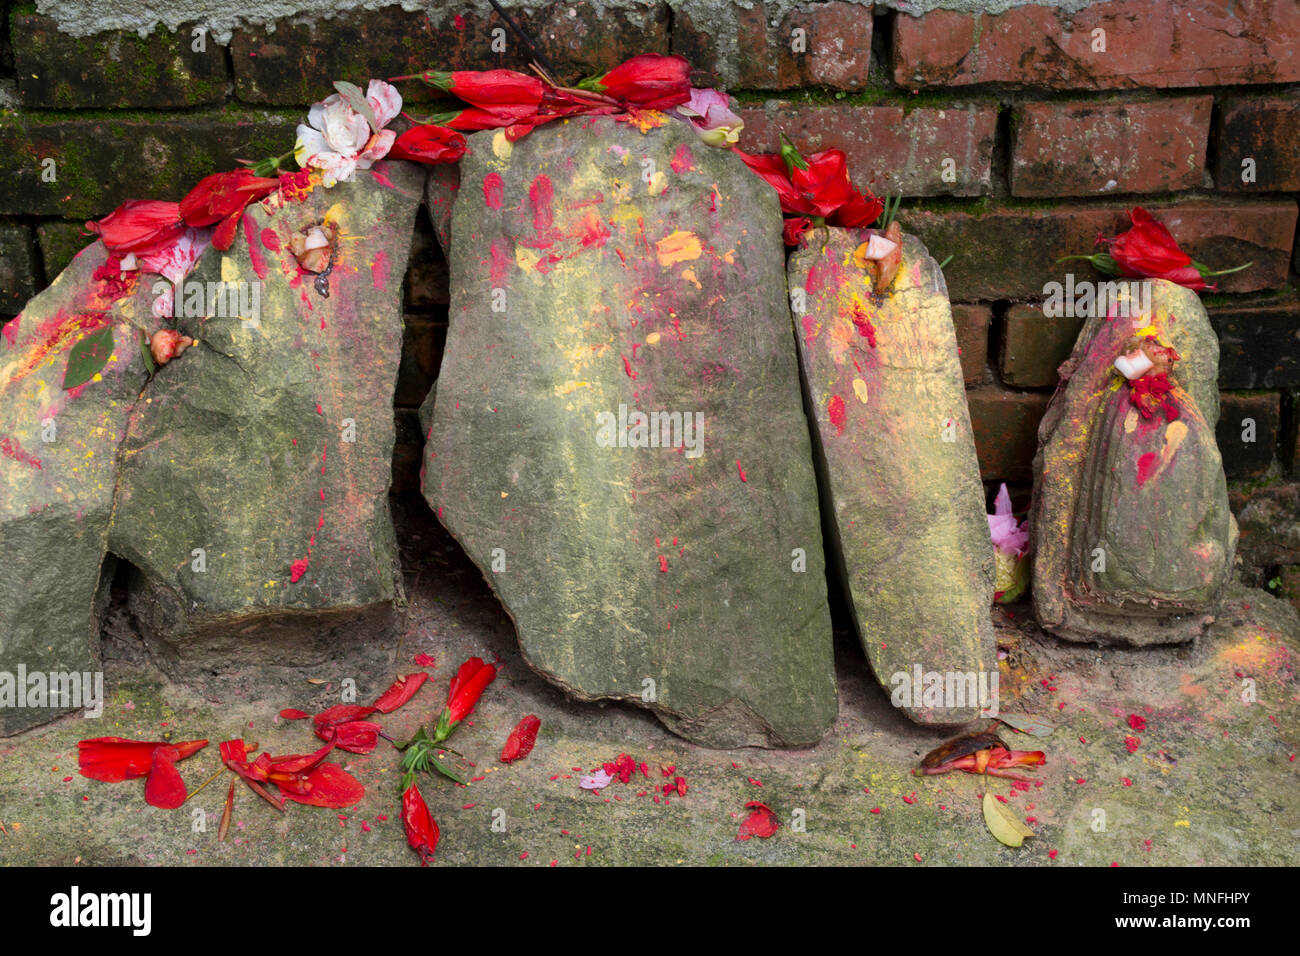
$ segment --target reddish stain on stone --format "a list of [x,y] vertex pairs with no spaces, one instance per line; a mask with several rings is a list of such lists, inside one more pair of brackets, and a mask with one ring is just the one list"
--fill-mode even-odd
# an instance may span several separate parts
[[676,151],[670,164],[673,172],[679,175],[693,167],[693,155],[687,144],[681,144]]
[[736,461],[736,466],[738,471],[739,477],[742,482],[747,482],[747,475],[741,464],[740,460],[738,458]]
[[1137,469],[1137,481],[1139,486],[1143,485],[1150,479],[1156,468],[1158,457],[1155,453],[1149,452],[1139,457]]
[[267,227],[262,230],[260,234],[260,241],[265,248],[274,252],[280,251],[280,241],[278,236],[274,229]]
[[291,566],[291,582],[296,583],[302,578],[306,571],[308,566],[308,558],[302,558],[293,562]]
[[379,167],[372,167],[371,172],[375,180],[381,185],[388,188],[396,188],[393,183],[382,171]]
[[376,289],[381,289],[387,281],[391,269],[389,260],[385,251],[380,249],[371,265],[372,279],[372,286]]
[[837,429],[837,434],[843,434],[846,424],[846,410],[844,400],[837,394],[832,396],[828,403],[828,414],[831,422]]
[[489,208],[500,209],[502,205],[504,185],[502,177],[497,173],[493,172],[484,177],[483,184],[483,190],[485,202]]
[[491,243],[490,250],[491,257],[490,274],[494,287],[503,287],[512,261],[501,240],[494,239]]
[[0,453],[16,461],[33,467],[39,470],[44,470],[40,459],[33,457],[23,449],[19,440],[4,435],[0,440]]
[[243,228],[248,245],[250,261],[254,272],[260,280],[265,280],[267,273],[267,268],[260,243],[255,232],[251,214],[245,212],[242,219]]
[[876,331],[874,327],[867,316],[863,313],[859,307],[855,306],[852,320],[860,336],[867,338],[870,347],[876,348]]
[[668,573],[668,563],[666,557],[662,555],[658,556],[659,566],[661,573]]
[[529,200],[532,211],[534,229],[539,233],[543,233],[551,229],[553,222],[553,187],[549,177],[544,174],[539,174],[534,180],[529,191]]

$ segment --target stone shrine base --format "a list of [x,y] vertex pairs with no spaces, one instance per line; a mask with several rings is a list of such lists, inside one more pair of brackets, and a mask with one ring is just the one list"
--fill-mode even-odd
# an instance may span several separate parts
[[[1000,645],[1009,649],[1001,674],[1002,710],[1028,712],[1057,724],[1050,738],[1031,738],[1001,729],[1011,747],[1046,751],[1047,765],[1029,773],[1044,784],[1016,793],[1010,781],[959,774],[921,779],[910,774],[922,755],[952,734],[910,724],[874,684],[842,607],[835,614],[840,710],[833,732],[812,749],[711,751],[673,737],[650,714],[628,707],[570,703],[523,664],[511,624],[481,578],[417,497],[395,505],[410,605],[399,649],[384,673],[350,675],[326,667],[245,669],[238,682],[197,688],[170,683],[151,666],[118,608],[105,625],[106,703],[102,719],[66,718],[0,743],[0,864],[161,865],[417,865],[403,837],[397,797],[397,754],[385,745],[367,757],[335,754],[368,789],[362,804],[345,812],[290,805],[282,816],[240,785],[228,842],[217,843],[216,830],[231,775],[223,775],[178,812],[147,807],[141,781],[101,784],[77,775],[76,741],[95,736],[210,738],[210,746],[179,766],[191,791],[219,768],[217,742],[240,734],[276,754],[314,750],[310,727],[278,719],[281,707],[316,709],[337,701],[339,679],[353,676],[362,700],[381,690],[421,652],[436,658],[429,687],[383,723],[398,740],[435,715],[453,671],[467,656],[500,656],[506,668],[453,742],[486,778],[463,789],[441,779],[420,784],[441,831],[437,865],[650,865],[699,864],[942,865],[1295,865],[1300,859],[1294,835],[1300,828],[1300,720],[1300,621],[1294,609],[1258,590],[1234,587],[1209,639],[1183,648],[1107,649],[1062,644],[1033,627],[1028,604],[993,612]],[[984,827],[978,795],[993,783],[1038,834],[1018,850],[1001,846]],[[626,750],[652,773],[596,794],[578,789],[579,775]],[[509,729],[527,712],[542,718],[537,747],[527,759],[507,767],[496,760]],[[734,840],[748,800],[768,803],[783,824],[772,839]],[[666,782],[658,767],[672,764],[689,785],[688,794],[657,805],[648,792]],[[1258,703],[1243,704],[1241,675],[1254,679]],[[194,806],[206,812],[206,832],[193,833]],[[491,830],[493,809],[505,810],[506,832]],[[791,830],[796,808],[804,810],[806,833]],[[1146,730],[1130,730],[1129,714],[1145,717]],[[1135,753],[1124,746],[1130,735],[1141,739]],[[1104,810],[1105,832],[1091,828]]]

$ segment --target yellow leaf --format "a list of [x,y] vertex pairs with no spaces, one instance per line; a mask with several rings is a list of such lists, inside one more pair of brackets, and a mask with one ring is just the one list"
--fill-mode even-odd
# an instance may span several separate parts
[[983,800],[983,812],[986,824],[993,835],[1003,844],[1013,847],[1021,846],[1025,838],[1034,836],[1034,832],[1006,805],[996,799],[992,792],[985,792]]

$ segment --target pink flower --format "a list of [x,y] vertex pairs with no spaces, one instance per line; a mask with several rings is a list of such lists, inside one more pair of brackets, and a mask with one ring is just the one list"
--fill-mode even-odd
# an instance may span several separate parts
[[995,513],[987,516],[991,537],[996,548],[1016,557],[1022,557],[1027,549],[1028,539],[1027,522],[1017,522],[1013,514],[1010,497],[1005,483],[1002,483],[995,503]]
[[401,112],[402,99],[397,90],[388,83],[371,79],[365,99],[374,114],[379,131],[372,131],[366,117],[357,111],[339,94],[333,94],[310,108],[307,125],[298,125],[294,156],[300,167],[314,167],[322,170],[322,184],[328,188],[339,182],[350,180],[356,169],[369,169],[373,162],[386,156],[396,139],[396,133],[382,128]]
[[193,269],[211,243],[213,229],[190,227],[172,243],[160,249],[137,257],[137,264],[140,272],[157,274],[166,278],[171,285],[156,298],[151,308],[153,315],[159,318],[167,318],[174,315],[174,287],[180,284]]
[[690,122],[701,139],[709,146],[723,147],[736,144],[744,127],[743,120],[730,109],[730,99],[727,94],[713,89],[692,88],[689,101],[675,108],[675,113]]
[[597,771],[593,774],[581,778],[579,785],[581,788],[591,790],[601,790],[608,786],[612,782],[613,777],[602,769]]

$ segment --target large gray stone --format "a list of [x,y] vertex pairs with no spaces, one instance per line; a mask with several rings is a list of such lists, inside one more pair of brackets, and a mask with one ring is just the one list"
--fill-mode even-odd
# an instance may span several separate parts
[[[924,723],[959,724],[978,717],[981,684],[992,702],[998,668],[990,611],[994,584],[993,555],[953,324],[943,274],[917,238],[904,236],[902,265],[888,289],[880,293],[854,254],[870,230],[813,229],[806,243],[790,257],[788,271],[807,401],[815,416],[815,445],[835,557],[851,599],[856,629],[878,681],[911,719]],[[948,688],[947,675],[974,675],[974,683],[954,678],[952,698],[916,697],[918,667],[921,674],[939,674]]]
[[[471,136],[452,216],[450,327],[426,451],[424,492],[440,518],[487,577],[516,624],[523,653],[532,667],[579,699],[619,699],[646,705],[675,732],[710,746],[813,744],[830,727],[837,706],[815,479],[785,291],[780,215],[774,193],[732,154],[702,146],[687,126],[675,122],[643,134],[625,122],[601,117],[544,126],[505,150],[490,131]],[[702,444],[694,447],[601,447],[599,415],[619,416],[620,409],[703,417]]]
[[[135,327],[150,320],[151,297],[145,283],[137,282],[133,295],[113,301],[92,274],[108,257],[99,242],[81,252],[49,288],[28,302],[22,314],[0,329],[0,670],[16,676],[20,667],[31,673],[82,672],[98,669],[98,610],[106,593],[100,582],[114,504],[115,458],[131,408],[147,377],[140,349],[142,332]],[[69,352],[83,336],[111,324],[115,351],[99,378],[69,391],[62,388]],[[17,707],[0,705],[0,734],[12,733],[46,721],[72,708]]]
[[[1080,641],[1108,641],[1138,645],[1185,642],[1206,631],[1231,572],[1239,532],[1229,508],[1222,461],[1214,436],[1219,410],[1217,383],[1218,342],[1196,293],[1163,280],[1148,280],[1150,310],[1135,296],[1132,317],[1120,314],[1089,317],[1070,357],[1061,367],[1061,383],[1040,426],[1031,524],[1034,550],[1034,603],[1041,625],[1062,637]],[[1131,387],[1111,363],[1129,348],[1135,333],[1145,336],[1150,332],[1181,355],[1169,373],[1175,415],[1142,416],[1130,399]]]
[[[257,662],[331,660],[365,642],[379,647],[390,633],[402,592],[387,496],[394,437],[392,401],[402,342],[402,283],[415,215],[424,188],[423,170],[411,163],[387,162],[331,189],[317,188],[304,200],[269,211],[262,204],[249,207],[235,243],[227,252],[208,250],[190,280],[260,283],[260,316],[252,323],[235,308],[210,317],[179,320],[178,327],[201,343],[158,372],[135,407],[121,455],[120,491],[109,548],[139,569],[131,588],[131,608],[165,667],[177,673],[226,672]],[[338,227],[332,267],[321,279],[301,271],[288,246],[293,233],[323,221]]]

